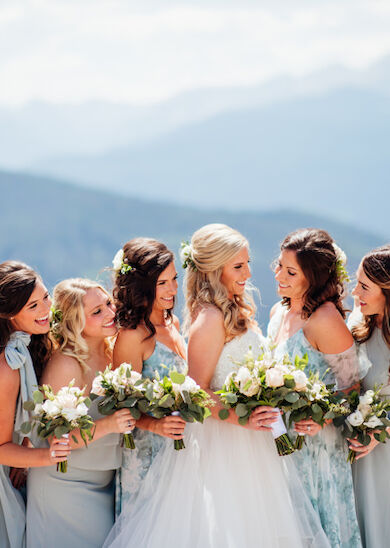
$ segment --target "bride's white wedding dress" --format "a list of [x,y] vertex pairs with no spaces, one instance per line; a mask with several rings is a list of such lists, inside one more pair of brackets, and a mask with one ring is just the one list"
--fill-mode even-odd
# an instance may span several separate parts
[[[106,541],[104,546],[121,547],[165,548],[169,546],[178,546],[182,548],[242,548],[256,546],[267,548],[329,547],[317,518],[303,490],[289,457],[279,457],[271,433],[251,430],[209,417],[204,424],[188,424],[185,431],[185,450],[174,451],[172,440],[156,457],[145,478],[137,497],[120,516]],[[233,362],[241,360],[251,346],[254,352],[264,343],[263,336],[251,330],[225,344],[212,379],[211,388],[215,391],[222,386],[228,373],[237,367]]]

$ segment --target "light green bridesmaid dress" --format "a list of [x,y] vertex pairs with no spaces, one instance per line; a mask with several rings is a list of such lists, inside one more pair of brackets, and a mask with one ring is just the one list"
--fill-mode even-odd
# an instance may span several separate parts
[[[100,548],[114,523],[115,509],[115,471],[121,464],[120,434],[109,434],[84,447],[73,450],[68,460],[68,469],[66,473],[57,472],[55,466],[30,469],[28,474],[27,491],[27,548]],[[97,408],[98,399],[91,403],[89,414],[96,420],[102,417]]]

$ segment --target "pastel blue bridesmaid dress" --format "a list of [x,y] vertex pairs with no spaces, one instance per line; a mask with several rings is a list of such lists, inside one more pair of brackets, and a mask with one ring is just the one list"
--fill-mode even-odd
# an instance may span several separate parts
[[[173,440],[153,433],[147,430],[135,429],[134,434],[136,449],[132,450],[123,448],[122,466],[117,478],[117,492],[116,511],[117,515],[132,501],[138,492],[142,482],[154,459],[161,449],[168,443],[173,444]],[[170,370],[175,369],[179,372],[187,374],[187,364],[185,360],[165,345],[156,340],[155,348],[152,354],[147,360],[143,362],[142,375],[149,378],[154,378],[157,372],[161,378],[169,373]]]
[[[315,437],[305,436],[305,443],[302,449],[293,453],[292,457],[300,475],[302,482],[321,521],[322,526],[333,548],[361,548],[361,541],[355,506],[353,483],[351,466],[347,461],[347,445],[339,430],[332,425],[326,425]],[[274,350],[275,356],[281,358],[286,354],[293,358],[297,355],[302,356],[306,353],[309,359],[308,369],[320,375],[327,384],[334,384],[341,390],[350,387],[359,380],[360,366],[355,346],[339,354],[325,354],[313,348],[306,338],[302,328],[288,339],[278,344]],[[284,315],[288,310],[280,302],[268,326],[268,334],[272,343],[277,337]]]

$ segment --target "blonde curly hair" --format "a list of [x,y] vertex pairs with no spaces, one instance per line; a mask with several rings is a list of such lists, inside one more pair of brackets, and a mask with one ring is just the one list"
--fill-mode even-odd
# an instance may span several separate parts
[[[109,293],[98,283],[88,279],[78,278],[73,278],[62,281],[55,286],[53,293],[54,323],[52,326],[52,336],[54,344],[58,350],[67,356],[75,358],[78,362],[84,375],[90,369],[87,363],[89,356],[89,347],[82,334],[85,326],[85,318],[83,298],[89,289],[100,289],[111,299]],[[105,344],[105,352],[108,358],[111,356],[112,344],[107,338]]]
[[193,265],[186,268],[184,283],[184,291],[186,301],[184,315],[185,319],[184,330],[188,333],[191,322],[200,307],[210,304],[215,306],[223,312],[226,342],[246,332],[254,320],[256,309],[255,303],[247,290],[242,295],[234,295],[233,299],[229,299],[227,290],[221,281],[223,267],[239,253],[243,247],[250,248],[247,239],[237,231],[225,224],[209,224],[201,228],[194,233],[191,240],[191,258]]

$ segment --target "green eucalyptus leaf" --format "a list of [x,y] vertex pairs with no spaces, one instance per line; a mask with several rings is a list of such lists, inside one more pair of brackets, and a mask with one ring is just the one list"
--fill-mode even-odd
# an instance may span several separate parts
[[229,416],[229,410],[227,409],[221,409],[218,414],[220,419],[222,420],[226,420]]

